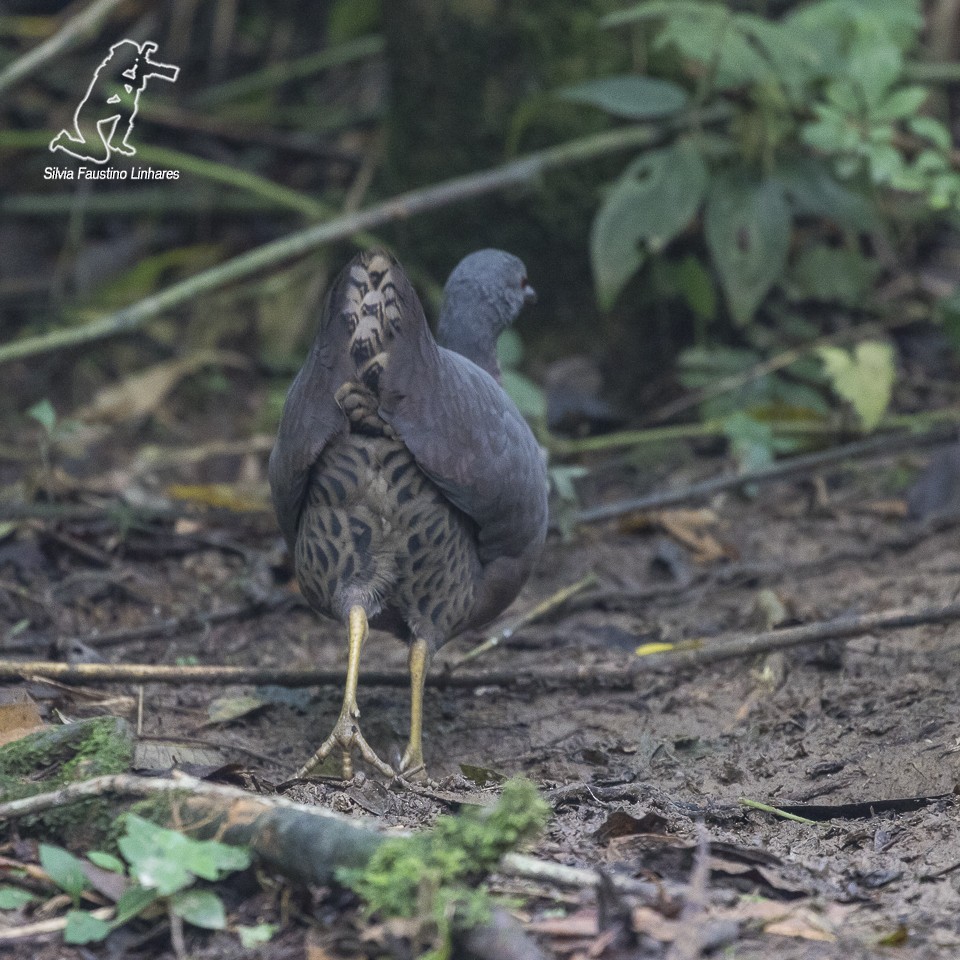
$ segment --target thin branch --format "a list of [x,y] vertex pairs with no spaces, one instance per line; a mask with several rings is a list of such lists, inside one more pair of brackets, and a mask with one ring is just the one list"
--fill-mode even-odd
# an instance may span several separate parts
[[782,461],[765,468],[740,474],[716,477],[681,488],[588,508],[575,513],[573,520],[576,524],[589,523],[621,516],[627,513],[665,508],[692,501],[705,499],[722,491],[789,478],[861,456],[879,454],[885,455],[904,449],[939,444],[953,438],[954,432],[940,429],[923,434],[907,433],[877,435],[864,440]]
[[53,36],[12,63],[0,75],[0,95],[48,61],[87,38],[96,35],[102,21],[124,0],[96,0],[91,5],[66,22]]
[[[912,611],[896,608],[872,614],[846,616],[823,622],[753,634],[738,634],[706,640],[695,639],[676,643],[671,651],[635,658],[625,665],[599,668],[586,665],[548,669],[529,668],[459,674],[441,671],[426,678],[431,687],[474,689],[485,685],[514,689],[572,686],[582,689],[600,687],[610,690],[631,690],[637,675],[662,669],[674,671],[678,667],[698,667],[725,660],[877,632],[906,629],[922,625],[943,624],[960,620],[960,602],[943,606]],[[154,666],[134,664],[66,664],[57,662],[0,660],[0,680],[30,679],[38,682],[46,678],[79,683],[258,684],[296,687],[342,685],[345,678],[343,671],[276,669],[222,666]],[[362,675],[362,683],[369,686],[408,686],[410,676],[404,671],[371,671]]]
[[[323,246],[390,223],[498,191],[535,183],[544,173],[555,168],[587,161],[614,152],[650,146],[670,135],[671,127],[645,124],[622,127],[538,151],[485,171],[458,177],[406,193],[355,213],[350,213],[288,235],[247,252],[213,268],[197,274],[92,323],[26,338],[0,347],[0,364],[55,350],[84,344],[139,329],[145,322],[174,307],[292,259],[301,257]],[[721,119],[725,111],[705,114],[701,120]]]
[[598,581],[596,574],[591,573],[576,582],[558,591],[473,648],[457,660],[451,663],[448,668],[452,671],[488,652],[510,638],[518,630],[532,623],[562,606],[572,597],[584,590],[596,585]]
[[915,611],[896,608],[869,614],[844,616],[823,622],[763,632],[704,641],[698,640],[677,643],[672,651],[641,658],[633,668],[637,673],[644,660],[654,661],[652,665],[701,666],[729,659],[749,657],[762,653],[815,644],[837,639],[845,639],[881,631],[901,630],[923,625],[944,624],[960,620],[960,602],[941,607],[925,608]]
[[[172,617],[154,621],[134,627],[85,634],[67,638],[57,644],[60,650],[68,649],[75,644],[101,649],[127,643],[154,640],[168,640],[230,621],[260,616],[297,603],[299,598],[293,594],[277,593],[261,601],[249,602],[206,613],[191,613],[178,617]],[[17,653],[30,653],[37,649],[38,642],[0,644],[0,651],[6,655]],[[0,583],[0,587],[7,588],[5,584]]]
[[[278,669],[232,666],[189,666],[122,664],[70,664],[53,661],[21,661],[2,659],[0,663],[0,680],[29,679],[36,681],[51,679],[66,683],[96,684],[137,683],[224,685],[247,684],[295,687],[330,686],[341,687],[345,680],[345,671],[317,669]],[[473,689],[483,686],[498,686],[510,689],[529,689],[542,685],[588,687],[595,686],[607,689],[631,689],[632,677],[621,667],[601,669],[578,666],[554,670],[517,669],[465,674],[452,674],[442,671],[427,677],[427,685],[440,689],[453,688]],[[407,671],[370,671],[361,673],[361,683],[371,686],[408,687],[410,680]]]

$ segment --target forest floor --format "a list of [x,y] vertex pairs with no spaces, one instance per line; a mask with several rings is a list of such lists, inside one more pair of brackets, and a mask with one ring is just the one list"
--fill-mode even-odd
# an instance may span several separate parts
[[[493,879],[492,890],[514,897],[515,913],[552,957],[688,957],[707,951],[738,958],[957,957],[960,953],[960,819],[953,795],[960,780],[960,625],[927,625],[708,665],[637,672],[630,685],[593,682],[608,670],[629,672],[640,644],[702,638],[901,607],[913,609],[951,604],[960,587],[960,546],[955,527],[913,537],[896,504],[907,475],[925,460],[919,452],[846,464],[807,479],[763,485],[748,499],[734,492],[715,496],[698,516],[675,515],[708,546],[697,558],[659,523],[610,523],[582,527],[568,543],[553,535],[536,572],[500,625],[592,571],[599,584],[468,665],[472,674],[579,667],[583,682],[428,688],[424,746],[431,781],[406,788],[365,769],[349,783],[332,776],[287,787],[284,796],[384,825],[418,829],[468,803],[490,803],[498,788],[479,781],[520,774],[534,781],[553,810],[547,829],[531,853],[538,858],[664,884],[659,903],[631,893],[606,894],[503,874]],[[270,513],[220,511],[208,519],[159,522],[118,535],[115,523],[89,519],[20,521],[0,542],[0,632],[8,636],[5,654],[43,659],[67,638],[86,637],[87,648],[72,645],[74,659],[93,659],[94,635],[237,606],[251,613],[192,631],[101,647],[106,662],[344,668],[344,632],[299,604]],[[47,722],[113,713],[139,724],[141,747],[159,746],[153,763],[139,750],[137,767],[163,773],[174,757],[183,768],[269,789],[287,779],[328,733],[339,712],[341,691],[334,686],[293,691],[187,684],[110,685],[79,692],[64,686],[22,682]],[[266,959],[355,957],[376,951],[359,908],[326,890],[292,900],[275,886],[226,882],[229,915],[280,923],[278,935],[255,952]],[[135,923],[102,946],[67,948],[58,932],[2,945],[3,956],[35,960],[174,955],[165,926],[146,938]],[[408,717],[407,691],[362,683],[360,699],[364,735],[385,756],[403,745]],[[701,904],[678,920],[669,891],[686,888],[695,869],[700,823],[709,843],[708,876],[699,881]],[[233,934],[188,931],[188,955],[218,960],[247,955]],[[405,647],[393,638],[374,632],[365,649],[365,669],[405,670]],[[809,825],[741,806],[741,797],[775,805],[816,804],[825,820]],[[263,704],[231,721],[210,722],[210,703],[257,693]],[[719,467],[701,458],[657,478],[657,487],[680,486]],[[440,674],[480,638],[455,639],[434,659],[433,674]],[[637,492],[622,474],[592,492],[604,500]],[[0,855],[30,859],[31,845],[14,838]],[[175,473],[180,483],[209,479],[186,468]],[[670,946],[693,930],[699,943]],[[922,798],[898,808],[886,800]],[[263,452],[250,455],[262,475]],[[282,595],[291,602],[257,604]]]

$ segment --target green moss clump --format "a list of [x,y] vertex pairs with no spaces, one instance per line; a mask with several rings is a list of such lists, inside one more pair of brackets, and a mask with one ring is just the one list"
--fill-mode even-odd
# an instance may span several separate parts
[[338,870],[336,878],[363,898],[370,913],[391,917],[416,918],[433,929],[427,934],[436,946],[427,956],[439,960],[449,955],[450,936],[453,926],[463,929],[484,921],[489,915],[491,904],[488,894],[477,886],[495,869],[503,855],[540,833],[551,811],[528,780],[514,779],[505,783],[500,800],[493,809],[471,809],[455,817],[440,817],[432,830],[409,837],[388,840],[379,847],[365,869]]
[[[7,801],[57,790],[69,784],[108,774],[122,773],[129,770],[133,755],[133,736],[130,727],[122,718],[101,717],[43,730],[0,747],[0,801]],[[65,807],[55,809],[18,821],[23,832],[41,833],[47,839],[68,837],[78,843],[82,836],[96,840],[113,818],[113,813],[106,799],[93,798]]]

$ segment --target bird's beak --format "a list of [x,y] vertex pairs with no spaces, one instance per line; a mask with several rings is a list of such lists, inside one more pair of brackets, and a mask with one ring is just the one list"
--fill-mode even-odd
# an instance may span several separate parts
[[538,298],[535,290],[528,282],[523,285],[524,305],[536,304]]

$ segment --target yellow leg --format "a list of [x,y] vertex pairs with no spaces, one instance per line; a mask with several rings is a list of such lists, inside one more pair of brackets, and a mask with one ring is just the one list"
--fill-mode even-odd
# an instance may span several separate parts
[[422,748],[422,729],[424,685],[430,658],[429,646],[425,640],[418,638],[412,641],[409,654],[409,669],[411,681],[411,706],[409,742],[401,761],[400,772],[409,779],[414,780],[427,779]]
[[304,777],[321,764],[337,745],[342,749],[342,768],[344,780],[353,777],[352,753],[355,748],[364,760],[386,775],[393,776],[394,772],[390,766],[382,761],[367,743],[360,730],[357,720],[360,714],[356,699],[361,651],[368,634],[367,617],[362,607],[354,605],[349,612],[348,641],[348,664],[343,703],[338,721],[330,735],[298,773],[298,777]]

